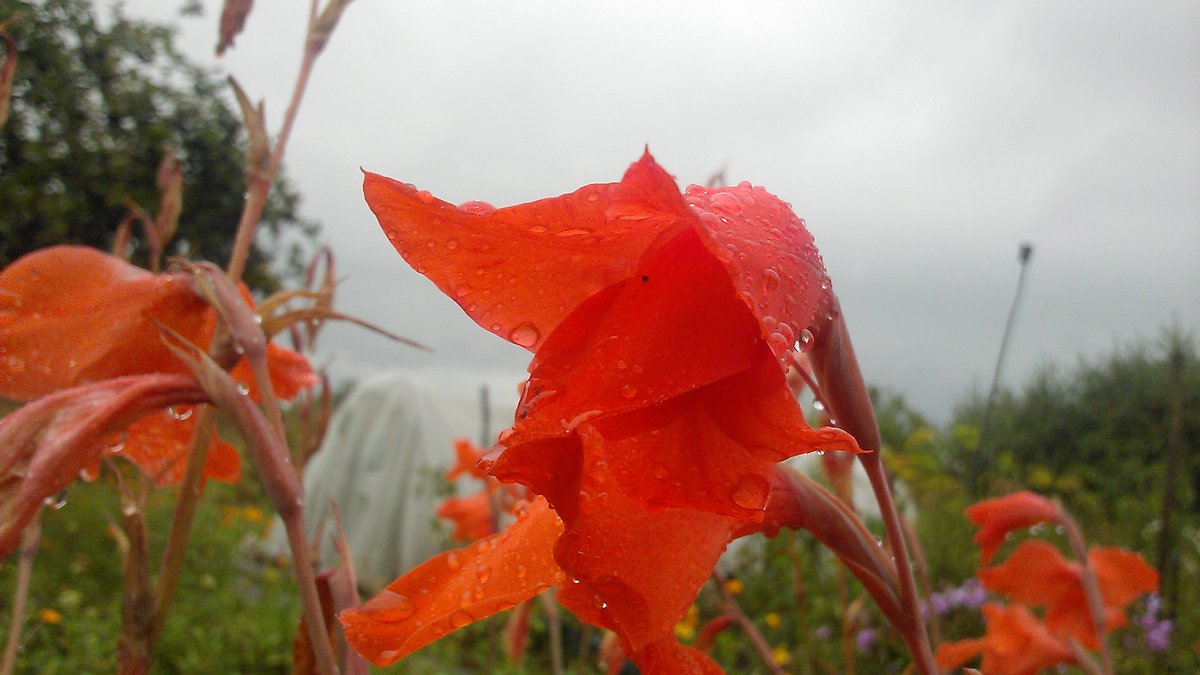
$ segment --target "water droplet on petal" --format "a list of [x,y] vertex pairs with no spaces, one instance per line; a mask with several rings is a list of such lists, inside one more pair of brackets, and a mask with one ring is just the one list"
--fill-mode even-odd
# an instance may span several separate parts
[[529,348],[533,347],[540,338],[540,334],[537,328],[531,323],[525,322],[514,328],[508,338],[514,343],[522,347]]
[[638,392],[637,388],[631,385],[627,384],[621,388],[620,392],[621,396],[627,399],[631,399],[635,397]]
[[447,567],[452,570],[456,570],[460,568],[462,564],[457,552],[452,551],[448,553],[446,560]]
[[746,474],[740,477],[733,490],[731,497],[734,503],[743,508],[751,510],[761,510],[765,508],[771,489],[770,483],[763,476],[756,474]]
[[387,593],[372,601],[371,610],[371,617],[376,620],[388,623],[397,623],[402,622],[413,616],[417,610],[416,605],[403,595],[396,593]]
[[429,191],[422,190],[417,193],[417,198],[421,203],[428,204],[432,203],[434,199],[433,195]]
[[777,272],[771,268],[767,268],[763,271],[762,284],[764,291],[768,292],[772,292],[779,288],[780,282],[780,278]]
[[458,206],[459,211],[473,215],[485,216],[494,213],[496,208],[488,202],[482,201],[469,201],[463,203]]
[[64,507],[67,501],[67,492],[64,490],[53,495],[46,497],[44,501],[44,505],[54,510],[58,510]]
[[814,342],[814,338],[811,332],[807,329],[802,329],[797,338],[794,348],[801,353],[807,353],[812,347]]

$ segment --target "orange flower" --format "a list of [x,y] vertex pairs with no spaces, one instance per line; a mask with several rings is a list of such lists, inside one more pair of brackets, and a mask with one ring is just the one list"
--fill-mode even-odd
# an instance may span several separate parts
[[[21,400],[32,400],[66,388],[128,375],[159,373],[191,374],[187,367],[170,352],[160,339],[161,326],[169,327],[195,344],[208,345],[215,325],[215,313],[193,292],[186,274],[154,274],[88,247],[58,246],[36,251],[18,260],[0,273],[0,396]],[[176,482],[182,477],[182,459],[196,422],[189,408],[183,407],[149,415],[131,425],[125,437],[112,439],[109,453],[126,457],[160,485]],[[288,400],[316,380],[304,356],[273,344],[268,346],[268,368],[278,396]],[[235,448],[213,437],[204,474],[223,481],[235,481],[240,473],[240,460]],[[257,401],[257,388],[244,359],[232,372]],[[94,464],[84,474],[93,476],[97,468]]]
[[984,654],[980,670],[990,675],[1033,675],[1046,668],[1075,662],[1073,651],[1065,641],[1057,638],[1024,606],[1017,604],[1006,607],[994,604],[985,604],[982,609],[987,627],[985,637],[943,644],[938,647],[936,657],[938,667],[944,671],[959,667],[977,655]]
[[456,464],[449,469],[445,475],[446,481],[453,481],[463,475],[469,475],[477,479],[486,480],[487,476],[485,468],[479,466],[479,461],[483,456],[483,451],[470,441],[464,438],[454,440],[454,447],[456,454]]
[[987,564],[996,551],[1004,541],[1007,534],[1015,530],[1031,527],[1039,523],[1054,522],[1059,519],[1060,513],[1056,503],[1029,491],[1021,491],[1009,495],[976,503],[966,509],[966,514],[970,520],[981,528],[974,538],[975,542],[980,546],[982,563]]
[[[485,458],[492,475],[544,495],[565,527],[553,547],[555,566],[570,579],[557,598],[584,620],[617,632],[627,654],[647,672],[720,672],[702,653],[678,645],[671,630],[691,604],[736,529],[762,520],[778,461],[814,449],[858,450],[852,438],[836,429],[810,430],[783,375],[794,351],[809,342],[804,330],[832,307],[828,279],[811,237],[785,202],[747,183],[728,188],[689,187],[685,196],[647,152],[618,183],[590,185],[568,195],[498,210],[477,201],[454,207],[408,185],[368,173],[364,182],[367,199],[396,248],[415,269],[430,278],[484,328],[535,353],[513,428],[501,434],[498,446]],[[369,603],[346,620],[348,637],[370,660],[386,665],[412,650],[411,632],[430,618],[405,622],[375,620]],[[426,585],[418,568],[390,586]]]
[[494,534],[491,495],[485,491],[472,496],[447,498],[437,509],[436,516],[449,520],[455,525],[451,536],[455,539],[473,541]]
[[[1074,639],[1089,649],[1096,650],[1101,646],[1087,602],[1079,563],[1066,560],[1052,544],[1039,540],[1028,540],[1021,543],[1011,556],[1002,564],[980,570],[978,575],[985,587],[1026,605],[1046,607],[1045,622],[1050,632],[1058,637]],[[1158,573],[1134,553],[1116,548],[1092,548],[1088,553],[1088,563],[1095,572],[1105,610],[1106,628],[1110,632],[1128,622],[1123,609],[1140,595],[1156,590],[1158,586]]]

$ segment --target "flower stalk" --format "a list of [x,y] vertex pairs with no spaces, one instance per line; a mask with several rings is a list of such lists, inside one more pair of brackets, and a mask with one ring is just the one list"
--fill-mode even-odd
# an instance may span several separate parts
[[908,550],[899,514],[880,455],[882,443],[870,398],[853,350],[848,331],[836,298],[831,298],[831,305],[825,319],[815,332],[816,340],[811,353],[813,366],[825,397],[823,401],[835,425],[849,432],[867,453],[859,455],[879,505],[888,543],[893,555],[901,602],[908,619],[906,626],[896,626],[901,631],[918,671],[926,675],[937,673],[923,619]]

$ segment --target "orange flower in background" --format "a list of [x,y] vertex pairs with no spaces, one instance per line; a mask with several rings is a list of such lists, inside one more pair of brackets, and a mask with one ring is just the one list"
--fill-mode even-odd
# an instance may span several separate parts
[[987,627],[984,637],[943,644],[938,647],[936,657],[938,667],[944,671],[957,668],[982,653],[981,671],[990,675],[1034,675],[1044,669],[1075,662],[1074,653],[1067,642],[1054,636],[1026,607],[1018,604],[1007,606],[984,604],[982,610]]
[[1059,507],[1053,502],[1030,491],[1020,491],[1003,497],[982,501],[972,505],[966,509],[966,514],[971,521],[980,527],[974,538],[975,542],[980,546],[982,563],[987,564],[1010,532],[1030,527],[1040,523],[1053,523],[1060,518]]
[[[154,274],[95,249],[75,246],[57,246],[30,253],[0,272],[0,396],[27,401],[67,388],[128,375],[156,373],[192,374],[159,339],[164,325],[197,345],[208,345],[215,327],[215,313],[193,292],[187,274]],[[195,420],[187,406],[145,416],[130,426],[126,435],[108,440],[109,454],[126,457],[160,485],[177,482],[183,473],[182,459],[194,430]],[[317,380],[306,359],[296,352],[271,344],[268,348],[268,369],[278,397],[288,400]],[[213,436],[204,475],[231,482],[240,476],[240,460],[236,449]],[[244,359],[232,373],[245,386],[256,401],[259,393]],[[84,475],[93,475],[98,467],[94,465]]]
[[[1005,595],[1022,604],[1046,607],[1045,622],[1049,631],[1056,636],[1073,639],[1089,649],[1096,650],[1101,646],[1086,599],[1080,564],[1064,558],[1052,544],[1039,540],[1028,540],[1021,543],[1011,556],[1002,564],[979,570],[978,576],[988,590]],[[1136,554],[1117,548],[1106,547],[1089,549],[1088,562],[1096,575],[1105,611],[1106,630],[1111,631],[1128,623],[1124,608],[1142,594],[1154,591],[1158,586],[1158,573]]]
[[[616,631],[627,654],[647,672],[720,672],[702,653],[679,645],[671,630],[691,604],[736,529],[762,520],[778,461],[810,450],[858,450],[852,438],[837,429],[810,429],[785,382],[786,363],[811,340],[805,329],[832,307],[829,282],[811,237],[786,203],[749,183],[727,188],[689,187],[685,195],[647,153],[617,183],[590,185],[568,195],[501,209],[474,201],[455,207],[411,186],[371,174],[365,178],[365,196],[394,246],[417,271],[427,275],[484,328],[535,353],[514,424],[485,459],[493,476],[545,496],[564,529],[553,545],[554,570],[570,579],[557,598],[585,621]],[[411,634],[440,619],[400,589],[424,585],[420,567],[391,585],[386,593],[405,595],[414,608],[405,620],[390,620],[370,602],[343,617],[350,642],[373,662],[387,665],[421,645]],[[486,616],[485,602],[449,621],[450,627]],[[506,532],[494,536],[496,549],[520,541]],[[519,587],[532,594],[538,586],[527,579]]]
[[482,480],[487,480],[486,470],[478,464],[485,453],[466,438],[459,438],[454,441],[454,447],[456,455],[456,462],[445,474],[446,481],[453,481],[462,476],[467,475]]
[[491,495],[485,491],[472,496],[447,498],[435,512],[438,517],[451,521],[454,527],[451,535],[453,539],[472,541],[494,534]]

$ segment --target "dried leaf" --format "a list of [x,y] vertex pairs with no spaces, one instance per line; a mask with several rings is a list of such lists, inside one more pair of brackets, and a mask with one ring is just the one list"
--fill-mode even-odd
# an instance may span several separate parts
[[165,247],[175,234],[182,207],[183,179],[184,175],[182,162],[178,158],[173,149],[168,149],[160,163],[157,173],[156,181],[160,196],[160,206],[154,221],[161,246]]
[[244,28],[245,22],[253,6],[253,0],[225,0],[219,26],[219,40],[216,50],[216,55],[221,56],[227,48],[232,46],[237,35],[241,33]]
[[231,76],[229,80],[243,114],[244,123],[248,136],[248,143],[246,151],[246,172],[249,181],[269,180],[270,143],[265,124],[264,103],[260,100],[256,108],[236,79]]
[[342,13],[352,0],[330,0],[315,22],[310,26],[308,38],[308,48],[313,55],[319,54],[324,48],[341,17]]

